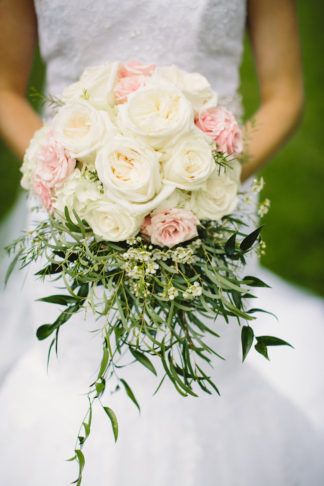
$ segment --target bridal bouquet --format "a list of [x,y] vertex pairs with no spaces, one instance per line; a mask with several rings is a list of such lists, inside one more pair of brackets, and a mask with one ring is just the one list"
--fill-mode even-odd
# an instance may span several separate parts
[[[24,267],[35,261],[45,261],[45,266],[36,274],[44,278],[62,278],[67,292],[40,299],[63,307],[55,322],[40,326],[36,332],[39,340],[51,337],[50,352],[57,347],[58,334],[72,315],[86,308],[94,312],[102,339],[102,356],[98,356],[99,372],[89,391],[89,412],[82,425],[73,459],[79,462],[79,476],[76,483],[80,485],[84,460],[82,448],[90,432],[93,401],[102,399],[109,377],[116,373],[118,360],[126,354],[155,374],[157,360],[165,370],[156,385],[168,377],[181,395],[196,395],[199,389],[208,393],[218,390],[204,366],[217,354],[205,341],[208,334],[217,336],[217,320],[236,321],[241,327],[243,361],[254,343],[257,351],[267,357],[267,346],[288,344],[272,336],[255,336],[251,325],[258,310],[248,306],[251,287],[267,285],[256,277],[243,274],[247,253],[256,250],[261,241],[259,228],[247,235],[246,196],[240,194],[240,155],[242,151],[242,133],[232,113],[217,103],[217,95],[203,75],[183,71],[175,66],[157,67],[152,64],[113,62],[86,69],[78,82],[67,87],[56,102],[56,113],[52,120],[36,133],[24,157],[22,185],[33,193],[47,210],[49,216],[11,246],[16,252],[15,261]],[[118,433],[116,414],[109,406],[101,405],[111,422],[116,440]],[[136,394],[123,378],[119,378],[122,387],[137,406]]]

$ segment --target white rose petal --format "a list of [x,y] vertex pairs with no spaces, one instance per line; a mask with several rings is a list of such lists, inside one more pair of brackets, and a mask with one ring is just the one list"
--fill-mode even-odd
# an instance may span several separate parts
[[50,127],[46,125],[40,129],[36,131],[26,151],[24,156],[23,163],[20,169],[23,175],[21,180],[21,184],[24,189],[29,190],[33,188],[33,182],[38,163],[39,158],[39,154],[43,146],[46,144],[49,132],[50,132]]
[[138,233],[144,218],[141,216],[135,217],[119,206],[109,200],[101,199],[88,206],[85,218],[91,227],[95,235],[107,241],[123,241],[134,236]]
[[159,193],[154,198],[149,201],[141,203],[130,202],[125,199],[120,199],[116,198],[112,195],[107,194],[107,198],[108,197],[113,200],[130,213],[135,216],[140,215],[146,215],[161,205],[165,199],[166,199],[173,193],[175,189],[173,185],[162,184],[162,187]]
[[73,157],[81,161],[88,163],[92,163],[96,151],[104,144],[105,138],[113,136],[117,131],[110,118],[107,112],[96,110],[86,101],[81,100],[66,105],[61,108],[53,120],[54,137],[67,149],[68,149]]
[[77,101],[81,98],[87,99],[91,105],[100,110],[107,109],[114,104],[114,97],[113,90],[117,81],[119,64],[117,61],[113,63],[107,63],[97,66],[92,66],[85,69],[79,81],[70,85],[63,91],[62,98],[64,102]]
[[232,213],[235,209],[238,202],[238,198],[237,196],[239,185],[229,177],[225,175],[214,177],[209,179],[206,184],[206,189],[203,189],[193,192],[191,198],[191,209],[196,215],[200,219],[219,220],[224,216]]
[[169,209],[178,208],[183,209],[190,210],[190,197],[189,193],[186,192],[179,189],[175,189],[171,195],[167,198],[160,204],[159,203],[158,209]]
[[180,89],[192,104],[195,111],[203,111],[212,107],[216,107],[218,99],[217,92],[213,91],[207,79],[199,73],[194,72],[192,73],[186,72],[173,65],[165,67],[157,68],[155,73],[153,75],[153,79],[157,79],[160,78],[165,79],[172,83]]
[[204,182],[209,178],[215,167],[215,163],[213,158],[210,144],[204,135],[193,129],[193,131],[178,139],[165,150],[162,159],[162,167],[163,179],[166,183],[173,184],[178,188],[188,190],[195,190],[201,187]]
[[54,209],[63,215],[65,206],[67,206],[68,209],[73,220],[73,210],[75,210],[80,217],[83,218],[87,210],[89,205],[95,201],[99,200],[102,196],[100,192],[100,184],[97,182],[93,182],[84,176],[79,169],[75,169],[71,175],[64,183],[61,187],[56,190],[55,196],[55,200],[53,204]]
[[161,148],[171,137],[188,132],[194,125],[194,117],[191,103],[185,97],[181,92],[175,88],[162,86],[161,88],[155,87],[144,87],[131,94],[128,98],[128,102],[119,106],[119,112],[118,119],[121,130],[127,133],[129,131],[139,137],[154,148]]
[[98,174],[99,179],[103,182],[108,195],[115,200],[125,199],[131,202],[146,202],[154,198],[161,191],[161,177],[159,171],[159,155],[152,149],[139,141],[132,138],[117,136],[98,153],[95,164]]
[[222,175],[226,175],[227,176],[239,185],[240,185],[240,180],[242,168],[242,164],[236,159],[231,159],[233,160],[228,160],[227,163],[229,167],[226,167],[216,166],[213,172],[210,177],[211,178],[216,178]]

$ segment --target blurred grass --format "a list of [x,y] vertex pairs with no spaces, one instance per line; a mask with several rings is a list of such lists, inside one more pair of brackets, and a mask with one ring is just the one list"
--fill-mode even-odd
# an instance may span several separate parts
[[[305,81],[306,103],[303,120],[297,132],[289,142],[263,171],[266,185],[261,197],[271,199],[271,211],[264,219],[265,226],[263,233],[268,248],[262,264],[291,281],[324,295],[324,207],[323,200],[324,166],[323,118],[324,106],[323,88],[324,74],[323,54],[324,40],[322,21],[324,13],[324,3],[320,0],[313,0],[306,2],[299,0],[297,4],[302,45],[303,63]],[[246,114],[251,115],[258,105],[258,89],[256,81],[252,56],[246,41],[246,47],[241,72],[243,98]]]
[[[302,43],[306,93],[306,106],[303,121],[298,131],[292,139],[267,167],[263,172],[267,185],[261,197],[270,197],[272,205],[270,213],[264,218],[265,226],[263,234],[268,246],[267,253],[262,262],[265,266],[291,281],[324,295],[324,218],[323,189],[324,179],[322,114],[324,111],[322,89],[324,78],[323,73],[322,52],[324,44],[322,22],[324,11],[324,3],[320,0],[311,0],[307,2],[299,0],[297,2]],[[20,175],[18,163],[5,146],[0,143],[0,218],[3,218],[13,204],[17,195]],[[243,101],[247,116],[252,114],[258,106],[258,90],[252,57],[247,41],[245,41],[245,51],[241,71]],[[44,66],[37,51],[29,84],[41,91],[44,80]],[[32,98],[31,102],[37,110],[40,106],[39,101]]]

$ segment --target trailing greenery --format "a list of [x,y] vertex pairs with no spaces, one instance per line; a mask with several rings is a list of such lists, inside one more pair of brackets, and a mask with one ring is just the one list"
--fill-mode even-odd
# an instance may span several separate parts
[[77,214],[70,215],[66,207],[64,218],[60,220],[52,218],[40,223],[8,247],[8,252],[16,255],[8,272],[8,277],[16,264],[23,268],[40,259],[46,264],[35,274],[44,279],[63,279],[66,289],[65,293],[43,297],[40,301],[62,306],[62,311],[54,322],[41,325],[37,330],[38,340],[51,339],[48,358],[58,346],[58,337],[72,316],[85,309],[91,309],[98,318],[98,331],[102,339],[102,355],[98,357],[99,371],[88,392],[89,407],[79,432],[72,461],[77,461],[80,468],[76,484],[81,484],[85,459],[82,450],[91,430],[93,403],[98,400],[111,423],[115,441],[118,436],[118,424],[115,412],[104,403],[104,391],[113,375],[139,410],[140,406],[135,393],[120,375],[119,363],[126,355],[155,375],[159,375],[153,362],[161,361],[164,372],[162,376],[157,376],[157,391],[166,378],[170,380],[177,392],[184,396],[197,396],[199,390],[207,393],[220,392],[207,371],[213,355],[224,359],[206,343],[209,334],[218,337],[216,323],[217,319],[225,319],[227,323],[241,325],[242,357],[243,361],[254,343],[256,351],[268,358],[268,346],[289,344],[272,336],[254,336],[253,325],[257,313],[263,310],[251,306],[250,301],[253,297],[252,288],[266,285],[259,278],[242,274],[247,255],[261,244],[260,227],[248,235],[241,231],[245,224],[241,219],[227,216],[221,222],[203,221],[197,238],[171,249],[156,247],[140,236],[124,242],[115,243],[97,240],[85,221],[81,221]]

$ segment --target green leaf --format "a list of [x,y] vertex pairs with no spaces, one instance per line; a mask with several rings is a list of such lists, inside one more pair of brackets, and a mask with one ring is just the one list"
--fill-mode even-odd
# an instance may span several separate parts
[[260,233],[263,227],[263,225],[262,225],[247,236],[243,239],[240,245],[240,249],[243,251],[246,251],[250,249],[253,245],[259,236]]
[[128,323],[128,322],[125,316],[121,301],[118,295],[116,295],[116,301],[119,313],[120,318],[122,322],[124,329],[127,329]]
[[158,386],[155,391],[154,390],[153,396],[157,394],[157,393],[161,387],[163,383],[165,378],[166,378],[167,374],[165,373]]
[[243,326],[242,329],[241,333],[242,353],[242,361],[243,363],[245,359],[252,346],[254,338],[254,334],[253,329],[249,326]]
[[126,393],[130,399],[131,399],[138,409],[140,412],[140,407],[132,390],[128,384],[124,379],[120,379],[120,380],[123,385],[125,389]]
[[102,407],[109,418],[111,422],[112,427],[115,441],[116,442],[118,438],[118,423],[117,418],[114,412],[111,408],[104,406]]
[[261,342],[257,342],[257,344],[255,346],[255,350],[265,357],[265,358],[269,360],[269,358],[266,345],[265,344]]
[[45,324],[37,328],[36,335],[39,340],[43,340],[50,336],[55,330],[56,328],[57,327],[53,324]]
[[170,353],[168,353],[168,357],[169,365],[170,372],[174,380],[172,380],[175,384],[175,382],[187,393],[193,396],[197,397],[197,395],[191,388],[191,387],[186,385],[180,378],[177,372],[173,363],[173,360]]
[[89,292],[89,284],[87,283],[85,283],[81,285],[77,294],[78,296],[82,298],[86,298],[88,296]]
[[144,366],[148,369],[155,375],[157,376],[157,373],[155,368],[152,363],[146,355],[131,347],[130,346],[130,351],[136,360],[138,361]]
[[47,358],[47,371],[49,367],[50,358],[52,349],[54,345],[57,345],[56,338],[55,336],[51,342],[50,346],[49,347]]
[[231,255],[230,256],[234,254],[236,250],[236,239],[237,233],[234,233],[227,241],[224,248],[227,255]]
[[105,346],[103,346],[103,354],[101,362],[100,369],[98,374],[98,378],[99,378],[103,375],[106,370],[108,362],[109,357],[109,353],[107,347]]
[[96,382],[95,385],[96,390],[98,398],[104,391],[105,389],[105,381],[99,381],[101,382]]
[[83,454],[81,450],[80,449],[76,449],[75,451],[77,460],[78,460],[79,466],[79,474],[77,480],[76,480],[71,484],[75,484],[78,486],[81,484],[82,478],[82,472],[84,468],[85,463],[85,459]]
[[76,298],[70,295],[53,295],[45,297],[38,299],[37,300],[37,301],[62,305],[67,305],[71,303],[75,303],[76,302]]
[[83,223],[75,210],[76,209],[73,209],[73,213],[76,219],[78,224],[83,237],[84,239],[86,235],[85,227]]
[[72,220],[69,213],[67,206],[66,205],[64,209],[64,213],[66,220],[67,220],[66,225],[72,232],[82,233],[78,225],[75,224]]
[[14,269],[15,268],[20,256],[22,252],[21,250],[14,258],[11,262],[9,266],[5,276],[4,285],[6,286],[11,275]]
[[39,271],[35,273],[35,276],[39,276],[50,275],[58,273],[61,273],[63,269],[63,265],[61,264],[56,263],[52,263],[50,264]]
[[253,287],[264,287],[271,288],[271,287],[260,279],[256,277],[252,276],[246,276],[243,278],[243,282],[247,285]]
[[275,346],[286,345],[292,348],[294,347],[289,343],[279,338],[271,336],[259,336],[257,337],[256,337],[258,344],[259,342],[267,346]]
[[70,306],[62,312],[53,324],[46,324],[39,327],[36,332],[36,335],[39,340],[43,340],[45,339],[50,335],[57,329],[71,318],[74,313],[78,311],[80,307],[79,303]]
[[256,308],[252,308],[247,311],[248,314],[252,314],[258,312],[260,312],[268,314],[272,316],[277,320],[278,320],[278,317],[273,313],[269,311],[262,309]]

